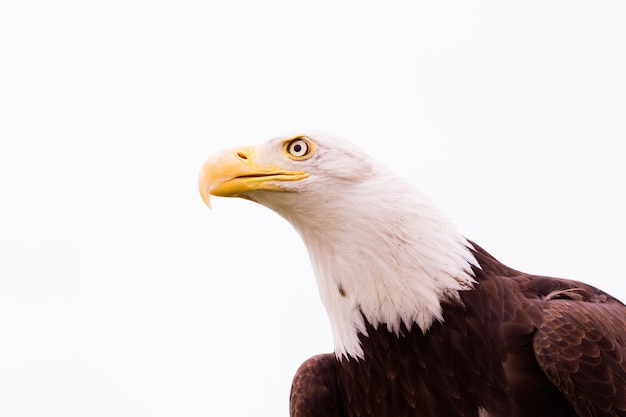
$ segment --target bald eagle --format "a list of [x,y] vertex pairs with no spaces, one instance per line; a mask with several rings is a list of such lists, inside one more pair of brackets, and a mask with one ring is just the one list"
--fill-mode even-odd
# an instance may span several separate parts
[[198,189],[207,206],[211,195],[243,198],[262,204],[287,219],[300,234],[308,250],[322,301],[327,311],[334,339],[334,353],[322,354],[306,360],[295,374],[290,395],[291,417],[514,416],[626,416],[626,306],[607,293],[577,281],[525,274],[502,264],[476,244],[464,237],[447,217],[418,190],[349,143],[333,138],[312,135],[273,139],[260,146],[226,150],[209,157],[201,170]]

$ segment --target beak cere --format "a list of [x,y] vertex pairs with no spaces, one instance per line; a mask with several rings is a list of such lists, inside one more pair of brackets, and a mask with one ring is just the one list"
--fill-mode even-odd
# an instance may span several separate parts
[[202,166],[199,177],[199,192],[206,205],[210,208],[210,195],[229,197],[237,197],[244,193],[256,190],[279,191],[286,191],[280,184],[284,181],[300,180],[309,176],[303,171],[291,171],[282,169],[271,164],[264,164],[256,158],[254,147],[241,147],[243,148],[230,149],[219,152],[209,157]]

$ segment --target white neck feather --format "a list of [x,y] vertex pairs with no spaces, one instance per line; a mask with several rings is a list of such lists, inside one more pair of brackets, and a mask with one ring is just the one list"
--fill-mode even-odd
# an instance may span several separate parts
[[272,208],[291,222],[301,235],[309,251],[322,301],[327,310],[333,332],[336,357],[363,358],[363,352],[359,339],[359,333],[367,335],[364,319],[376,327],[384,325],[398,336],[403,322],[409,329],[415,322],[425,333],[433,322],[442,320],[441,300],[460,298],[457,292],[473,288],[474,282],[470,265],[477,265],[467,241],[438,209],[413,186],[397,177],[383,171],[376,173],[374,181],[339,186],[335,183],[323,191],[311,194],[299,193],[289,196],[281,195],[281,202],[266,200],[262,203]]

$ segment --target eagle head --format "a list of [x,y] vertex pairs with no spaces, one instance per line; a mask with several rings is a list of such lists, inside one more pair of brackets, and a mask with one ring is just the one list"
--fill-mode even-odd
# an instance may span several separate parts
[[447,217],[411,184],[383,166],[352,144],[339,139],[316,135],[298,135],[273,139],[257,147],[242,147],[221,151],[208,158],[200,172],[199,189],[204,202],[209,205],[211,196],[238,197],[254,201],[273,210],[290,222],[303,238],[308,250],[322,300],[328,312],[335,341],[335,351],[338,356],[362,357],[359,335],[367,336],[366,321],[375,327],[382,325],[399,335],[402,323],[409,327],[417,323],[425,332],[435,320],[442,320],[441,301],[458,299],[458,292],[471,289],[474,284],[471,267],[476,264],[468,242],[456,229]]

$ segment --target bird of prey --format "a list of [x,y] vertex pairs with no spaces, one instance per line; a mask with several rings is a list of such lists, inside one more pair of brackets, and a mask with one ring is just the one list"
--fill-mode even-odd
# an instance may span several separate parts
[[453,416],[494,417],[626,416],[626,307],[616,298],[583,282],[526,274],[503,265],[480,246],[466,238],[442,212],[415,187],[346,141],[319,135],[300,135],[271,140],[259,146],[228,149],[209,157],[200,172],[199,187],[202,198],[209,205],[210,195],[243,198],[266,206],[285,218],[299,233],[307,247],[321,298],[329,316],[334,342],[334,352],[315,356],[305,361],[294,376],[290,397],[291,417],[354,417]]

